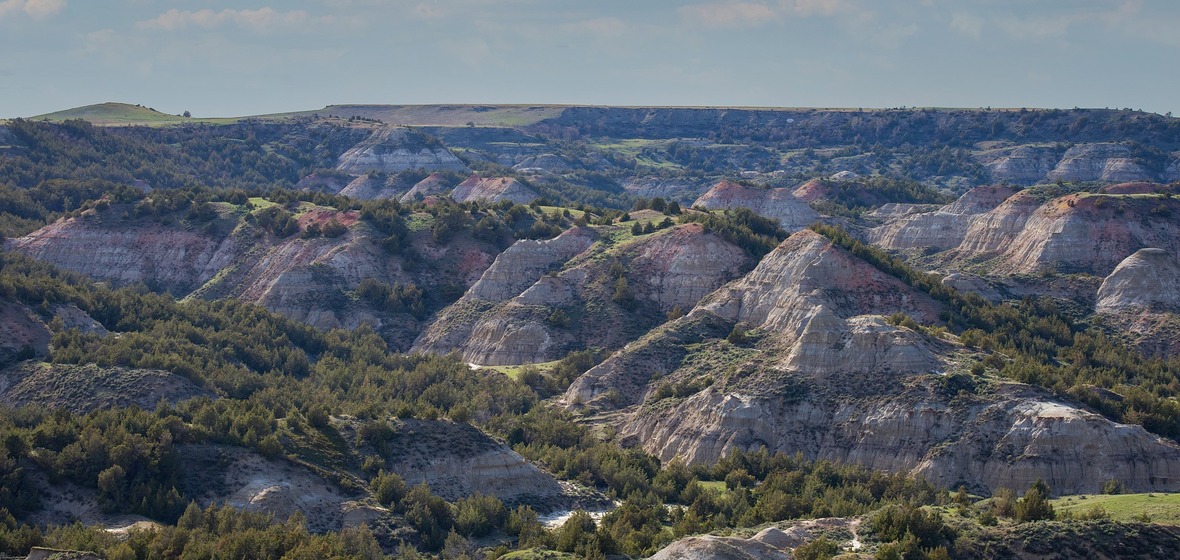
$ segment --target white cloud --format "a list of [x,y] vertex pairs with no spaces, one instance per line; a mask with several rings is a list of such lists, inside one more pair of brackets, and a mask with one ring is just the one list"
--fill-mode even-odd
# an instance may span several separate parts
[[225,9],[218,11],[207,9],[192,11],[171,9],[153,19],[137,22],[136,27],[143,29],[156,29],[170,31],[193,27],[212,28],[230,24],[253,30],[265,30],[280,27],[296,26],[305,22],[309,19],[307,12],[300,10],[281,12],[269,7],[265,7],[255,10],[243,10]]
[[27,15],[35,19],[43,19],[60,13],[66,6],[66,0],[4,0],[0,2],[0,19],[10,13],[23,12]]

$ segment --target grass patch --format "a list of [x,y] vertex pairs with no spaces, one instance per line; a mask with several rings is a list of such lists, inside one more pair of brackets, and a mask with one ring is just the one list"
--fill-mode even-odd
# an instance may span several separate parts
[[529,364],[513,365],[491,366],[479,366],[480,369],[485,369],[495,371],[503,374],[514,380],[519,381],[523,372],[526,367],[535,367],[543,373],[548,373],[557,365],[560,360]]
[[1050,502],[1058,512],[1071,512],[1076,515],[1083,515],[1096,505],[1102,507],[1109,515],[1112,520],[1125,522],[1136,521],[1145,513],[1152,522],[1171,525],[1180,525],[1180,494],[1154,493],[1145,494],[1097,495],[1081,495],[1061,497]]
[[698,483],[703,489],[719,492],[723,494],[729,491],[724,481],[699,481]]

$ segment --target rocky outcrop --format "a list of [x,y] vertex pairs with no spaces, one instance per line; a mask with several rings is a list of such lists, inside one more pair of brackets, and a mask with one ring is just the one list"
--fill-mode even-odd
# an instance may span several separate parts
[[642,401],[649,381],[675,370],[686,353],[675,348],[727,333],[732,326],[765,333],[776,351],[767,356],[778,370],[820,375],[896,375],[937,370],[939,362],[926,339],[906,329],[895,327],[871,315],[904,312],[924,322],[936,322],[940,307],[936,302],[842,250],[814,231],[804,230],[791,236],[765,257],[750,273],[703,298],[689,315],[624,348],[578,378],[561,398],[566,407],[618,408]]
[[355,175],[363,175],[372,171],[392,173],[415,169],[430,171],[468,171],[467,166],[443,145],[410,128],[395,126],[386,126],[373,132],[369,138],[361,142],[341,155],[336,169]]
[[1002,248],[1000,261],[992,272],[1000,274],[1031,273],[1046,270],[1065,272],[1083,272],[1101,275],[1109,274],[1119,262],[1140,248],[1157,247],[1174,252],[1180,249],[1180,200],[1100,195],[1067,195],[1044,204],[1031,214],[1018,235],[995,247]]
[[403,174],[385,174],[371,173],[355,178],[339,191],[339,194],[360,200],[398,199],[413,187],[416,181]]
[[804,202],[796,197],[787,189],[771,189],[749,186],[730,181],[720,181],[707,192],[699,197],[692,205],[709,209],[747,208],[761,215],[779,221],[782,226],[789,231],[798,230],[818,221],[819,215]]
[[806,325],[805,318],[813,315],[819,307],[825,307],[832,316],[849,318],[859,315],[904,312],[924,322],[936,322],[940,307],[933,300],[834,245],[823,236],[810,230],[803,230],[789,237],[764,258],[749,274],[711,294],[699,304],[698,309],[714,313],[730,321],[796,338]]
[[1097,293],[1096,310],[1104,321],[1125,335],[1136,348],[1145,355],[1167,359],[1180,352],[1180,263],[1175,254],[1158,248],[1145,248],[1124,259],[1103,282]]
[[384,443],[387,451],[384,455],[388,469],[400,475],[410,486],[425,482],[434,493],[452,501],[478,493],[495,496],[511,504],[556,497],[563,493],[561,485],[550,475],[542,471],[506,446],[468,424],[441,421],[411,420],[395,421],[392,436]]
[[538,198],[537,193],[513,178],[508,177],[492,178],[482,178],[477,175],[472,176],[453,188],[450,196],[457,202],[481,201],[493,203],[503,201],[510,201],[516,204],[527,204]]
[[896,217],[893,221],[873,229],[867,234],[870,242],[887,249],[931,249],[940,251],[957,247],[963,240],[968,231],[969,217],[992,210],[1014,194],[1014,190],[1005,186],[983,186],[971,190],[954,202],[933,212],[909,213]]
[[[542,276],[590,248],[599,235],[591,228],[572,228],[553,239],[544,241],[524,240],[518,241],[498,256],[460,300],[443,311],[414,344],[412,351],[442,354],[465,347],[481,319],[497,305],[518,296],[540,280]],[[492,327],[484,326],[483,337],[494,336],[498,333],[486,331]],[[527,332],[535,331],[537,326],[520,325]],[[543,331],[531,333],[544,337]]]
[[1049,146],[1018,146],[1013,148],[1003,149],[985,153],[980,156],[989,172],[993,181],[1011,183],[1021,185],[1031,185],[1044,180],[1048,173],[1054,169],[1060,159],[1062,152],[1060,148]]
[[115,407],[137,406],[142,409],[152,409],[162,400],[172,403],[199,396],[214,396],[214,394],[185,378],[166,371],[112,367],[101,367],[94,365],[49,364],[27,361],[0,371],[0,402],[14,407],[33,405],[48,408],[62,408],[77,414],[84,414],[94,410]]
[[[678,308],[682,311],[691,309],[700,298],[741,273],[749,262],[742,250],[695,224],[687,224],[641,237],[630,243],[614,248],[602,245],[574,254],[574,231],[549,242],[520,242],[505,252],[455,307],[445,310],[415,345],[416,350],[443,353],[458,349],[469,362],[484,365],[506,365],[554,360],[574,349],[590,346],[610,348],[624,344],[659,323],[663,315]],[[627,291],[644,312],[628,311],[614,301],[617,279],[610,270],[615,263],[622,265]],[[571,318],[568,324],[555,324],[548,319],[559,308]],[[560,269],[562,255],[567,259],[564,269]]]
[[1104,281],[1098,291],[1097,311],[1110,313],[1134,310],[1180,312],[1180,263],[1174,253],[1158,248],[1143,248],[1122,261]]
[[868,468],[921,475],[937,485],[952,487],[962,484],[986,492],[1000,487],[1025,488],[1037,479],[1045,480],[1057,493],[1096,493],[1110,478],[1116,478],[1135,491],[1173,491],[1180,487],[1180,447],[1136,426],[1117,424],[1096,414],[1052,399],[1047,393],[1022,385],[1007,383],[991,394],[955,399],[930,389],[914,388],[866,399],[820,399],[707,389],[671,406],[640,410],[622,427],[621,436],[642,443],[644,448],[666,461],[675,457],[694,462],[712,462],[732,448],[752,450],[765,445],[772,451],[801,452],[807,457],[862,464]]
[[223,504],[245,510],[271,514],[278,520],[284,520],[299,512],[306,520],[307,528],[312,531],[336,531],[344,526],[345,513],[350,509],[354,498],[308,469],[288,461],[267,459],[251,451],[236,447],[203,444],[177,446],[179,458],[186,466],[179,490],[199,503]]
[[650,560],[789,560],[794,557],[788,552],[781,550],[756,539],[745,539],[734,537],[722,537],[710,535],[683,538],[662,549],[652,556]]
[[1153,180],[1152,174],[1133,159],[1130,148],[1120,144],[1104,143],[1081,144],[1068,149],[1054,169],[1047,174],[1046,178],[1050,181],[1101,181],[1120,182]]
[[972,256],[997,252],[1008,245],[1016,235],[1020,233],[1029,217],[1040,207],[1042,202],[1030,193],[1021,191],[1011,196],[993,210],[971,217],[961,243],[957,248],[957,253],[964,256]]
[[75,271],[120,286],[142,283],[154,288],[180,295],[188,293],[208,280],[242,256],[242,249],[236,238],[168,226],[149,220],[112,224],[101,216],[86,215],[61,220],[11,242],[11,249],[65,269]]
[[431,196],[442,196],[448,194],[455,184],[446,176],[440,173],[433,173],[418,182],[401,196],[399,200],[403,203],[411,203],[417,200],[421,200]]

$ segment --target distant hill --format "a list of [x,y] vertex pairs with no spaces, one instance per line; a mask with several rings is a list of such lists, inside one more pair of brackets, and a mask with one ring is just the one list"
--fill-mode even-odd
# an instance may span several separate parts
[[69,109],[30,117],[31,120],[45,120],[57,122],[74,119],[82,119],[97,125],[115,126],[122,125],[157,125],[178,124],[188,122],[231,122],[235,119],[195,119],[164,113],[148,107],[116,102],[102,103]]

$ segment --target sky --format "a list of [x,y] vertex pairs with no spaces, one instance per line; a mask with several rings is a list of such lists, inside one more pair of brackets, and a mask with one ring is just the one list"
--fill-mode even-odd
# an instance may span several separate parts
[[452,103],[827,107],[1104,107],[1180,113],[1180,0],[388,0],[0,0],[0,117],[28,116],[106,101],[140,104],[173,114],[188,111],[199,117],[235,116],[314,109],[344,103],[413,104]]

